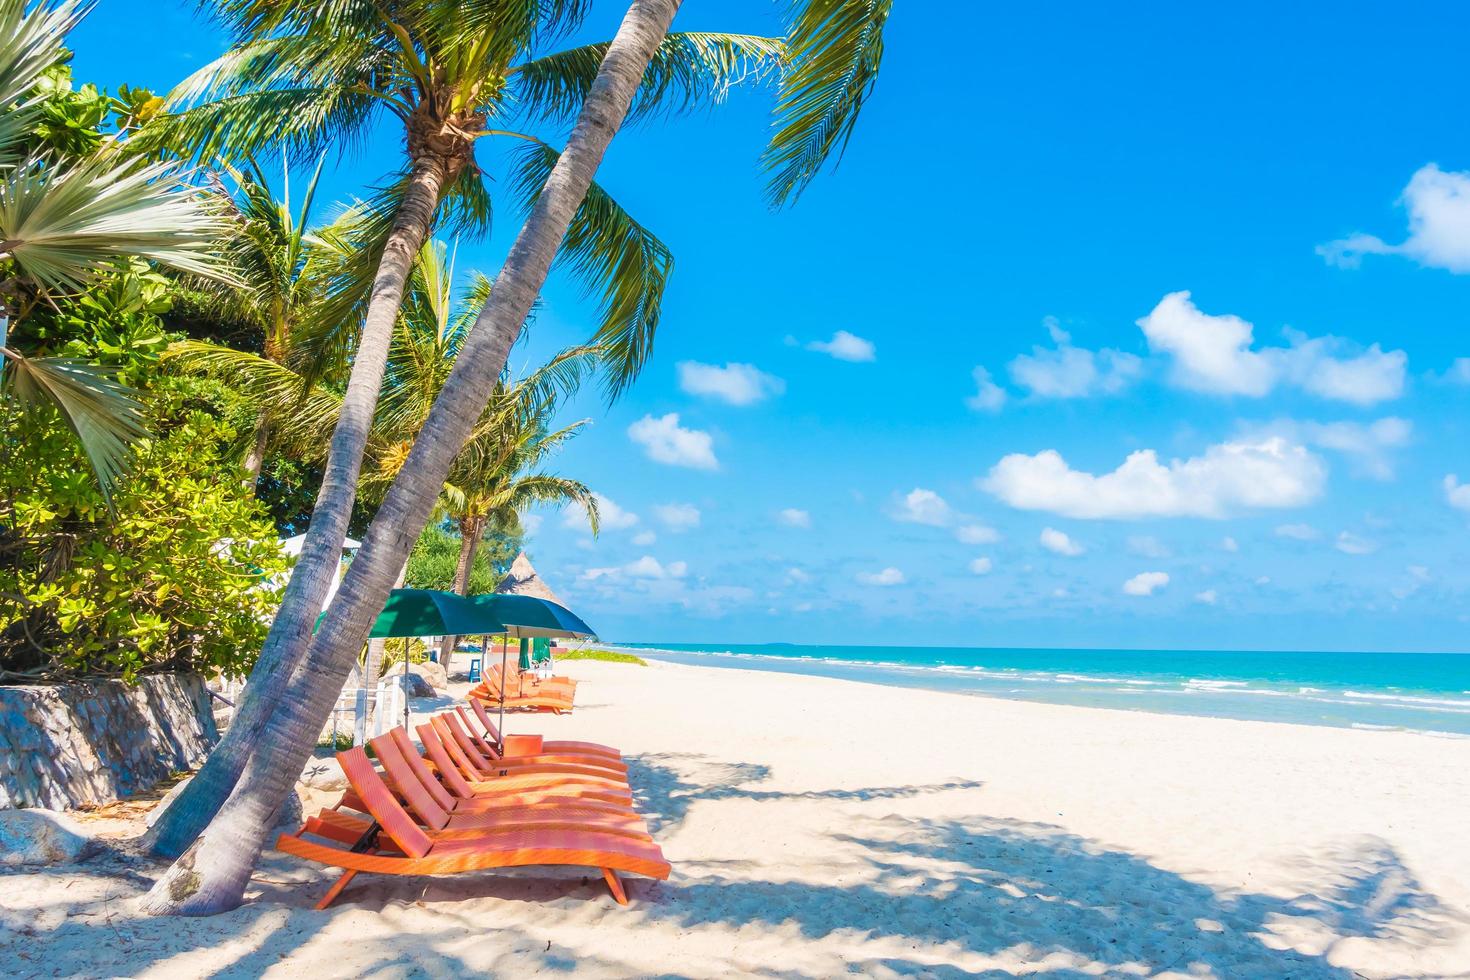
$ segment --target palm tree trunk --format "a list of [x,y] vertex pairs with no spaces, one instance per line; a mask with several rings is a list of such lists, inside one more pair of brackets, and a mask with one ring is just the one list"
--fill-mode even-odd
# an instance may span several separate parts
[[263,410],[257,418],[252,446],[244,461],[246,476],[241,485],[252,492],[257,484],[269,443],[271,424],[267,413]]
[[176,858],[191,844],[228,798],[307,648],[315,622],[337,570],[354,501],[361,464],[385,368],[392,333],[414,257],[428,235],[448,174],[443,158],[429,157],[416,160],[381,258],[318,495],[303,546],[277,614],[231,724],[202,767],[152,829],[146,845],[155,853]]
[[[461,541],[460,551],[452,588],[456,594],[467,595],[475,556],[484,531],[484,518],[466,517],[459,522]],[[457,646],[459,636],[446,636],[441,646],[444,668],[448,671],[449,659]]]
[[171,866],[139,904],[151,914],[213,914],[237,907],[281,803],[292,789],[393,581],[426,524],[451,466],[480,415],[609,143],[623,122],[644,73],[682,0],[634,0],[606,55],[563,154],[551,172],[496,281],[496,288],[479,316],[399,476],[395,479],[298,671],[303,680],[266,720],[264,735],[224,807],[194,844]]

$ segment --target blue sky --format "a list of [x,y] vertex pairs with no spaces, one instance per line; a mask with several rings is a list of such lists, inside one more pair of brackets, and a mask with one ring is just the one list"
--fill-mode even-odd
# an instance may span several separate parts
[[[710,112],[638,126],[619,135],[598,179],[678,257],[655,356],[634,391],[609,411],[589,396],[573,412],[597,419],[556,466],[604,494],[604,531],[594,542],[568,514],[542,513],[529,550],[545,577],[607,637],[630,640],[1313,649],[1470,650],[1470,488],[1465,416],[1469,403],[1470,133],[1460,122],[1466,11],[1456,4],[1239,4],[1213,12],[1152,3],[1103,10],[1092,4],[999,5],[898,0],[880,83],[843,164],[785,213],[768,212],[755,164],[768,124],[770,92],[752,87]],[[181,3],[105,0],[73,37],[79,79],[167,88],[220,50],[220,38]],[[555,277],[520,364],[588,335],[596,309],[566,277]],[[775,3],[690,0],[675,28],[776,32]],[[388,134],[331,173],[331,194],[345,200],[394,165],[397,142]],[[494,272],[519,222],[507,206],[488,241],[461,244],[460,267]],[[586,38],[611,35],[621,4],[600,3]]]

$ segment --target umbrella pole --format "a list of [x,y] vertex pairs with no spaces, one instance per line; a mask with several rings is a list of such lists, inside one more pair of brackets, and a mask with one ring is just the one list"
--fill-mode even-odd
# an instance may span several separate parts
[[499,724],[500,744],[496,747],[503,758],[504,752],[505,724],[504,720],[506,688],[506,643],[502,642],[502,672],[500,680],[500,699]]
[[409,730],[410,720],[409,691],[409,649],[410,641],[408,637],[404,637],[403,642],[404,646],[403,653],[404,657],[403,670],[403,680],[402,684],[404,705],[404,725],[405,731]]

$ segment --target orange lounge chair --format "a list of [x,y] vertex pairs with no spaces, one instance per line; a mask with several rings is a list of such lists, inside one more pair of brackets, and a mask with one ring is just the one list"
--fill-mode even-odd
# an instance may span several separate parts
[[577,807],[574,803],[553,805],[530,804],[470,812],[455,812],[454,801],[421,762],[415,768],[391,734],[370,740],[374,753],[386,773],[392,777],[401,797],[433,840],[480,836],[516,828],[537,829],[571,829],[592,830],[645,840],[652,840],[642,819],[630,809],[612,813]]
[[[626,778],[627,765],[620,760],[603,755],[573,753],[543,752],[522,754],[500,753],[495,745],[478,734],[468,712],[462,707],[456,706],[453,712],[444,712],[445,721],[457,732],[463,732],[470,746],[483,758],[493,765],[507,767],[513,772],[521,767],[555,764],[571,765],[603,771],[613,776]],[[519,739],[522,748],[540,739]]]
[[626,773],[578,762],[542,762],[518,764],[513,760],[492,759],[484,755],[461,725],[456,714],[446,713],[431,717],[430,723],[448,749],[454,762],[460,766],[468,778],[490,779],[499,776],[514,776],[529,772],[552,781],[562,781],[601,785],[622,790],[627,788]]
[[280,834],[275,846],[282,852],[345,870],[315,907],[326,909],[359,872],[407,875],[448,874],[501,868],[550,865],[599,868],[617,903],[627,905],[627,896],[618,872],[637,874],[660,880],[668,878],[670,866],[655,843],[586,830],[546,829],[518,829],[482,837],[436,841],[415,823],[378,776],[363,750],[357,748],[338,754],[344,773],[374,820],[367,832],[349,849],[308,841],[307,834],[335,841],[330,825],[315,817],[297,834]]
[[562,685],[537,685],[522,681],[523,675],[518,673],[509,677],[503,674],[499,665],[494,665],[486,672],[485,677],[477,691],[483,689],[485,698],[498,702],[502,691],[505,696],[507,707],[533,705],[549,705],[555,710],[571,710],[574,705],[575,689]]
[[[621,760],[621,753],[615,748],[590,742],[561,740],[547,741],[539,741],[539,750],[560,754],[599,755]],[[489,714],[484,700],[472,696],[467,699],[470,707],[484,727],[487,739],[499,743],[502,739],[501,733]],[[512,746],[516,739],[528,738],[528,736],[505,735],[504,738],[508,753],[513,752]]]
[[[507,711],[526,711],[549,712],[560,714],[569,712],[574,709],[571,699],[560,696],[531,696],[523,697],[511,694],[504,697],[504,706]],[[492,687],[487,684],[483,684],[470,691],[471,696],[482,698],[492,703],[498,708],[502,705],[498,687]]]
[[454,738],[452,732],[441,721],[438,725],[433,718],[430,723],[416,728],[429,759],[447,783],[451,781],[450,772],[457,773],[470,788],[472,796],[495,791],[509,779],[517,790],[554,789],[565,795],[586,796],[624,805],[631,805],[632,797],[626,782],[609,779],[608,774],[590,775],[573,767],[559,765],[538,767],[536,772],[511,775],[509,769],[487,770],[476,764]]

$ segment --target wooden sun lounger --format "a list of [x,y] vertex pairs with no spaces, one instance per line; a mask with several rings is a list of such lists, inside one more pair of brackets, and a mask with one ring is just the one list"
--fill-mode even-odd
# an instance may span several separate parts
[[501,754],[493,743],[489,742],[477,732],[468,712],[462,707],[456,706],[453,712],[446,712],[443,716],[456,732],[463,732],[469,744],[478,754],[477,759],[482,758],[492,765],[499,767],[508,767],[513,771],[522,766],[533,765],[558,764],[572,765],[604,771],[616,776],[625,776],[628,766],[620,760],[599,754],[566,753],[545,751],[518,755]]
[[[519,829],[482,837],[436,841],[416,824],[384,784],[361,747],[337,754],[345,775],[375,822],[350,849],[305,839],[314,830],[312,821],[298,834],[281,834],[276,843],[279,851],[345,870],[317,905],[318,910],[328,907],[357,874],[364,872],[405,875],[431,875],[527,866],[557,865],[600,869],[616,902],[627,905],[627,896],[618,872],[637,874],[660,880],[668,878],[670,866],[655,843],[591,831],[562,829]],[[329,829],[319,820],[314,823],[318,829]],[[312,834],[332,841],[331,834]]]
[[416,730],[430,760],[447,784],[458,782],[469,787],[468,796],[493,791],[507,779],[513,780],[517,789],[555,789],[565,795],[583,796],[629,806],[633,798],[627,785],[588,775],[561,766],[543,767],[552,770],[508,776],[509,769],[488,773],[476,766],[453,739],[452,734],[440,730],[431,720],[430,724],[417,726]]
[[603,785],[620,789],[627,788],[626,774],[602,767],[571,762],[554,762],[519,764],[487,758],[480,751],[459,723],[457,716],[447,713],[431,717],[430,723],[448,750],[453,761],[461,767],[467,777],[484,779],[499,776],[512,776],[529,772],[571,782]]

